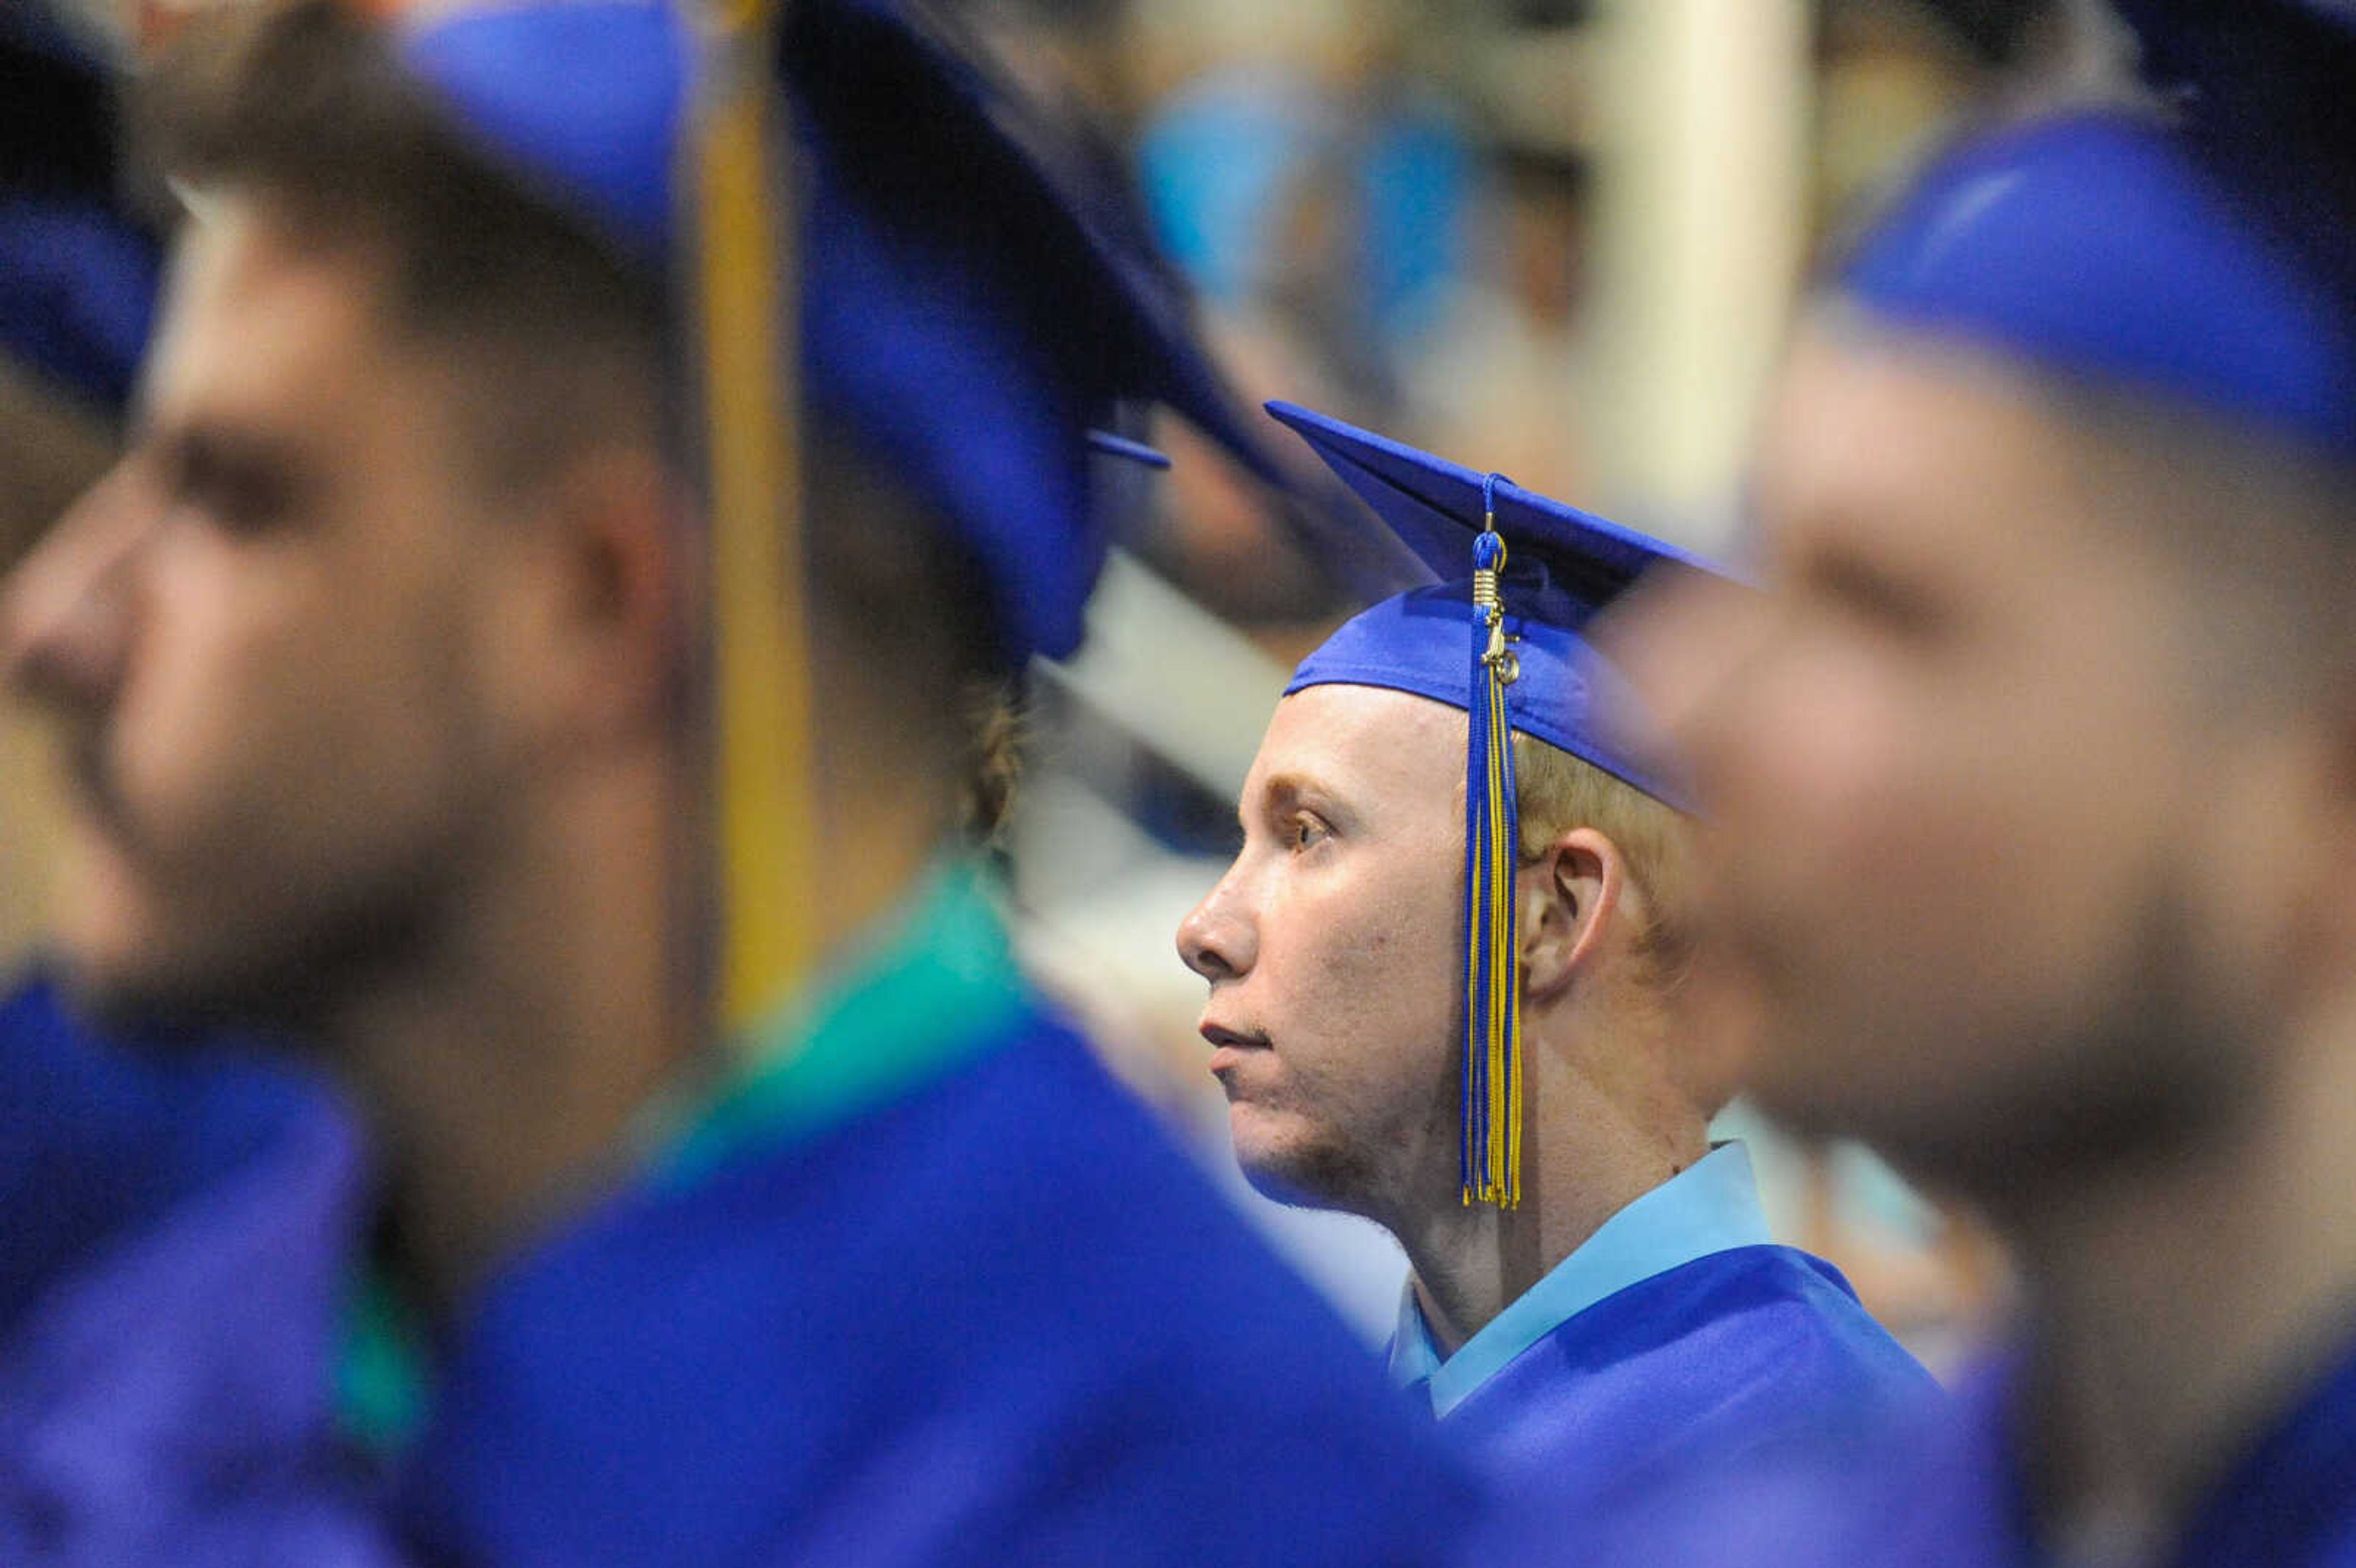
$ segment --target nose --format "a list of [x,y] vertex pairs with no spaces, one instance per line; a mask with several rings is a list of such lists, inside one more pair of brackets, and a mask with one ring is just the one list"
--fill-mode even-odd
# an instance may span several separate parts
[[145,534],[120,467],[85,494],[0,583],[0,682],[15,694],[60,708],[102,705],[119,680],[131,635],[134,591],[128,568]]
[[1175,933],[1179,955],[1190,969],[1213,984],[1237,977],[1248,970],[1256,955],[1256,934],[1235,869],[1231,869],[1181,922]]

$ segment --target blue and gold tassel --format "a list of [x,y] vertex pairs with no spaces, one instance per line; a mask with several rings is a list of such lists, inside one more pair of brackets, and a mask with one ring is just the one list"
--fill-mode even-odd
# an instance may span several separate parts
[[1515,890],[1518,814],[1505,689],[1518,678],[1518,662],[1507,643],[1500,583],[1507,549],[1494,525],[1494,496],[1497,476],[1491,475],[1483,485],[1484,524],[1474,548],[1467,786],[1466,910],[1468,975],[1462,1083],[1462,1140],[1460,1163],[1463,1203],[1488,1202],[1508,1210],[1518,1205],[1522,1104]]
[[685,0],[703,47],[691,157],[697,298],[711,511],[712,854],[719,932],[710,1005],[721,1029],[740,1031],[797,988],[816,961],[811,890],[819,884],[812,771],[814,715],[802,577],[794,187],[770,65],[783,16],[781,0]]

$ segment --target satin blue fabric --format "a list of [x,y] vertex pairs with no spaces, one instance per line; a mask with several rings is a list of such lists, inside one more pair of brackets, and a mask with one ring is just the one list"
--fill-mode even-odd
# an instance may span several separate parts
[[1944,1400],[1929,1374],[1865,1311],[1831,1264],[1769,1241],[1741,1146],[1730,1144],[1627,1208],[1448,1360],[1437,1360],[1408,1300],[1392,1357],[1393,1380],[1413,1383],[1438,1416],[1441,1435],[1515,1502],[1591,1520],[1625,1499],[1766,1456],[1802,1452],[1853,1434],[1879,1431]]
[[2114,111],[2044,119],[1964,144],[1933,165],[1858,247],[1840,276],[1841,292],[1879,315],[1909,328],[1996,347],[2067,376],[2126,385],[2222,418],[2356,459],[2356,340],[2349,308],[2290,245],[2254,221],[2173,131]]
[[386,1568],[402,1560],[336,1423],[330,1376],[351,1255],[366,1198],[366,1170],[354,1130],[327,1097],[290,1077],[188,1054],[191,1041],[145,1040],[152,1056],[125,1055],[125,1041],[91,1037],[35,987],[0,1009],[0,1268],[11,1310],[0,1337],[0,1561],[84,1568]]
[[376,1567],[404,1560],[464,1564],[1071,1563],[1344,1565],[1444,1562],[1480,1517],[1475,1491],[1398,1406],[1374,1363],[1073,1034],[1028,1009],[996,1042],[937,1078],[819,1135],[749,1140],[688,1183],[649,1173],[502,1267],[440,1341],[427,1422],[391,1473],[364,1471],[342,1437],[331,1400],[367,1187],[351,1130],[323,1100],[294,1100],[248,1155],[144,1216],[66,1271],[0,1347],[0,1548],[13,1562]]
[[658,1183],[626,1192],[511,1265],[484,1294],[454,1343],[402,1499],[420,1544],[457,1563],[680,1564],[1260,1564],[1295,1568],[1440,1561],[1472,1516],[1470,1497],[1328,1310],[1250,1234],[1186,1158],[1062,1026],[1032,1012],[1000,1043],[925,1087],[817,1136],[750,1148],[682,1191]]
[[1411,1281],[1403,1290],[1399,1315],[1387,1356],[1393,1383],[1428,1389],[1433,1414],[1444,1418],[1491,1379],[1565,1322],[1631,1285],[1715,1253],[1772,1243],[1746,1148],[1730,1142],[1619,1211],[1569,1254],[1449,1356],[1441,1356],[1422,1313]]
[[[1611,1560],[1643,1561],[1667,1568],[1731,1568],[1764,1562],[1809,1568],[1870,1563],[1902,1568],[2052,1568],[2068,1559],[2036,1518],[2024,1480],[2031,1463],[2016,1428],[2018,1351],[1991,1360],[1969,1376],[1948,1410],[1859,1442],[1831,1444],[1784,1463],[1718,1473],[1622,1516],[1587,1545]],[[2235,1452],[2222,1456],[2218,1477],[2172,1531],[2148,1545],[2150,1568],[2356,1568],[2356,1330],[2322,1373],[2288,1397]]]
[[1929,1374],[1866,1313],[1833,1266],[1794,1249],[1766,1244],[1713,1253],[1633,1285],[1566,1321],[1457,1405],[1440,1426],[1451,1444],[1517,1499],[1559,1499],[1597,1508],[1730,1464],[1797,1451],[1850,1434],[1879,1430],[1942,1398]]

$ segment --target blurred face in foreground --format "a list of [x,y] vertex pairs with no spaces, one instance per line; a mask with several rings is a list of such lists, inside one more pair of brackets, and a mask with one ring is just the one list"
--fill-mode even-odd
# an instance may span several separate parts
[[1464,714],[1426,699],[1364,686],[1310,687],[1280,702],[1241,795],[1244,845],[1226,875],[1179,928],[1180,954],[1211,986],[1200,1028],[1214,1049],[1210,1065],[1227,1094],[1235,1151],[1245,1172],[1264,1191],[1386,1218],[1456,1182],[1458,995],[1462,983]]
[[57,937],[72,975],[96,1001],[120,1008],[272,1012],[423,931],[500,809],[491,676],[501,591],[529,535],[501,532],[462,452],[450,375],[388,324],[375,269],[358,248],[299,246],[251,200],[225,195],[185,239],[133,442],[124,457],[9,579],[0,610],[9,684],[62,719],[79,786]]
[[1757,480],[1765,593],[1753,603],[1696,581],[1668,587],[1619,625],[1622,656],[1695,769],[1706,811],[1699,891],[1716,980],[1747,994],[1765,1026],[1752,1085],[1762,1102],[1805,1126],[1862,1133],[1922,1168],[1976,1187],[2200,1136],[2245,1097],[2266,996],[2283,974],[2281,899],[2300,852],[2269,796],[2296,731],[2276,708],[2220,694],[2238,681],[2230,610],[2212,607],[2184,552],[2109,492],[2088,442],[2015,371],[1827,317],[1801,336],[1766,424]]

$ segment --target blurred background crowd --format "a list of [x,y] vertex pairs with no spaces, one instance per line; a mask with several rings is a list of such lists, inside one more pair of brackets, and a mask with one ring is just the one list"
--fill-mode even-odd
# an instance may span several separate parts
[[[2019,46],[2021,5],[1764,0],[963,0],[967,22],[1001,65],[1130,176],[1137,214],[1190,281],[1226,372],[1246,398],[1298,400],[1699,549],[1740,555],[1740,452],[1794,293],[1814,257]],[[1220,1096],[1194,1029],[1202,987],[1173,955],[1171,932],[1233,852],[1235,798],[1269,711],[1295,660],[1378,586],[1328,581],[1261,487],[1174,427],[1158,436],[1178,462],[1099,588],[1087,652],[1034,682],[1030,768],[1010,846],[1029,957],[1043,978],[1088,1019],[1129,1080],[1188,1133],[1208,1164],[1373,1341],[1389,1330],[1404,1262],[1371,1223],[1275,1208],[1234,1176]],[[1908,1189],[1861,1148],[1800,1147],[1738,1104],[1727,1115],[1754,1145],[1771,1217],[1784,1238],[1840,1264],[1873,1311],[1936,1370],[2004,1307],[2007,1268],[1971,1218]],[[54,780],[27,719],[0,719],[0,955],[22,955],[41,925]],[[0,425],[32,432],[40,471],[12,475],[0,544],[10,558],[98,466],[110,437],[103,421],[37,399],[0,364]],[[55,19],[102,49],[168,20],[172,1],[59,0]]]

